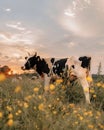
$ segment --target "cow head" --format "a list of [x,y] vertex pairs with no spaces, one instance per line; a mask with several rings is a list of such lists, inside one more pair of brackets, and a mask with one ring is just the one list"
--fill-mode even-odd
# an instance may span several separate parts
[[36,55],[38,54],[36,52],[35,55],[28,58],[29,57],[25,57],[26,61],[27,60],[25,64],[23,64],[25,65],[20,68],[23,70],[29,70],[34,68],[34,67],[37,63],[40,57]]

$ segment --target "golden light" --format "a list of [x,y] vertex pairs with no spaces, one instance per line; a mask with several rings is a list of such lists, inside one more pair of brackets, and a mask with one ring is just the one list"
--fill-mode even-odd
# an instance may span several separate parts
[[12,75],[12,71],[10,71],[9,70],[8,75]]

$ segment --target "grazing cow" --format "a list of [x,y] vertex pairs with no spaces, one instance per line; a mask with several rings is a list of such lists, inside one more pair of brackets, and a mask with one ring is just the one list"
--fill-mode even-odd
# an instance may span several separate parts
[[58,60],[54,58],[42,58],[36,54],[35,55],[30,57],[31,58],[28,58],[25,64],[21,68],[23,69],[21,70],[26,70],[35,69],[38,74],[42,77],[44,77],[45,81],[44,83],[45,87],[48,87],[51,79],[54,75],[55,76],[63,78],[68,78],[68,76],[71,81],[72,81],[78,78],[83,88],[87,104],[88,103],[90,103],[89,90],[89,84],[86,78],[88,76],[90,76],[90,67],[91,57],[84,56],[82,57],[76,58],[78,57],[73,57],[60,59]]

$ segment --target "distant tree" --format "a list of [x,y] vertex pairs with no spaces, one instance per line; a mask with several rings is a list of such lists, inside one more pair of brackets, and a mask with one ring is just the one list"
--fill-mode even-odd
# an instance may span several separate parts
[[0,73],[4,73],[4,74],[8,75],[8,71],[9,72],[12,70],[6,65],[2,67],[0,67]]
[[98,66],[98,70],[97,75],[101,75],[102,71],[102,66],[101,61]]

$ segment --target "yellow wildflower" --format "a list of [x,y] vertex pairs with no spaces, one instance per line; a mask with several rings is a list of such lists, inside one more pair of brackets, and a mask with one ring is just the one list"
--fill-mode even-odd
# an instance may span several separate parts
[[97,111],[97,115],[100,116],[101,116],[101,112],[99,111]]
[[23,112],[20,110],[18,110],[19,115],[21,113]]
[[17,116],[20,114],[17,112],[14,114]]
[[3,116],[3,113],[1,111],[0,113],[0,118],[4,117]]
[[78,112],[75,110],[72,112],[76,114]]
[[104,88],[104,84],[102,84],[102,88]]
[[12,107],[8,106],[6,107],[8,111],[12,111]]
[[83,120],[83,117],[81,116],[78,117],[80,118],[78,119]]
[[1,73],[0,76],[0,81],[4,81],[6,78],[6,76],[5,75]]
[[50,90],[54,90],[55,89],[55,85],[51,84],[50,85]]
[[99,81],[96,85],[99,87],[102,86],[102,85]]
[[88,111],[88,114],[91,118],[93,115],[92,111]]
[[14,91],[15,93],[19,93],[21,91],[21,87],[19,86],[17,86]]
[[13,118],[13,114],[10,113],[8,116],[9,119],[12,119]]
[[38,92],[39,90],[38,86],[37,88],[36,86],[34,89],[34,92]]
[[57,102],[58,101],[61,99],[57,98]]
[[64,90],[66,88],[63,84],[62,89]]
[[62,83],[64,81],[61,79],[57,79],[56,82],[58,84]]
[[57,111],[53,111],[53,114],[56,115],[57,113]]
[[94,94],[93,97],[96,98],[96,94]]
[[32,97],[33,96],[29,95],[24,98],[26,101],[29,101]]
[[99,123],[98,125],[102,130],[104,127],[104,125],[103,125]]
[[84,115],[87,116],[88,116],[88,112],[84,112]]
[[24,107],[27,108],[29,107],[28,103],[24,102]]
[[44,109],[44,104],[42,102],[38,107],[39,110],[43,111]]
[[40,99],[42,99],[42,96],[40,95],[37,97]]
[[47,106],[50,108],[53,106],[50,104]]
[[88,127],[88,128],[93,129],[94,127],[94,126],[89,124]]
[[86,92],[89,92],[89,88],[84,88],[85,93]]
[[8,126],[13,126],[13,119],[9,119],[7,123]]
[[94,89],[90,89],[90,93],[94,93],[96,91]]
[[79,123],[77,121],[73,124],[77,125]]
[[69,107],[74,108],[75,104],[71,103],[70,105],[69,103]]
[[89,76],[86,78],[88,82],[92,82],[93,81],[92,77]]

